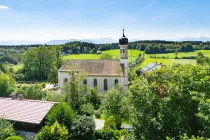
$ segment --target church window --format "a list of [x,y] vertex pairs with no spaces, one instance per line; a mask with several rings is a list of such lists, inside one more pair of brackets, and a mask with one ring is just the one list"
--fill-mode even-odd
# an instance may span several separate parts
[[123,48],[123,52],[124,54],[124,50]]
[[64,80],[64,85],[68,80],[66,77]]
[[84,85],[87,85],[87,80],[86,78],[83,82]]
[[104,79],[104,90],[107,90],[108,88],[108,83],[107,79]]
[[98,86],[97,85],[97,79],[94,79],[94,87]]
[[118,79],[115,79],[114,83],[117,84],[118,84]]

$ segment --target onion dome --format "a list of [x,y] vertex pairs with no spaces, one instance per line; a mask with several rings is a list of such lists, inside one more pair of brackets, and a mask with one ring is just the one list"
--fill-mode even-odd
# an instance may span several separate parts
[[128,39],[125,35],[124,32],[124,28],[123,30],[123,35],[119,40],[120,45],[127,45],[128,43]]

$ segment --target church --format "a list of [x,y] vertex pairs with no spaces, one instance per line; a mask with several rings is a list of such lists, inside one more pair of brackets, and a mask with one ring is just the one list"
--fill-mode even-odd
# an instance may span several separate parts
[[123,31],[123,36],[119,39],[120,49],[120,59],[118,60],[70,60],[65,63],[58,71],[58,83],[60,88],[64,87],[65,82],[67,82],[70,77],[69,71],[74,71],[79,74],[81,69],[85,71],[88,74],[84,82],[83,80],[83,84],[86,84],[88,88],[97,87],[98,91],[100,92],[104,92],[113,88],[115,84],[121,84],[126,91],[128,88],[128,39],[125,35],[124,32],[124,28]]

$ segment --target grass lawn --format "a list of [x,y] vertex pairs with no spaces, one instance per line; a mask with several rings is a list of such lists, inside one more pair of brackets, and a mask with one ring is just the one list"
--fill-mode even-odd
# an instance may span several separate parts
[[[67,55],[63,56],[63,58],[65,61],[73,59],[100,59],[100,54],[96,55],[98,54],[74,54],[70,55]],[[128,50],[128,53],[129,61],[133,60],[131,59],[135,60],[136,58],[140,53],[143,54],[143,51],[135,50]],[[120,56],[120,51],[119,49],[115,49],[113,50],[109,50],[101,52],[103,53],[107,53],[112,54],[114,58],[119,58]]]

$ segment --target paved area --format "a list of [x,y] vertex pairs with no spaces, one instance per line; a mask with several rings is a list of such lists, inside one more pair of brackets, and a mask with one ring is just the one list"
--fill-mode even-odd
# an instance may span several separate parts
[[98,130],[103,128],[104,124],[105,121],[103,120],[98,119],[94,119],[95,121],[96,128],[94,129]]

